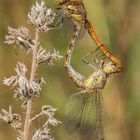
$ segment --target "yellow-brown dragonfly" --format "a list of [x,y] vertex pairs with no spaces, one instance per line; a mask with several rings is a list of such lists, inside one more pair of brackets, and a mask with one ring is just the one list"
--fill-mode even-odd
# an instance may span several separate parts
[[91,37],[94,41],[103,54],[107,57],[113,62],[116,64],[116,68],[118,69],[118,72],[121,72],[123,68],[122,64],[119,58],[116,57],[108,51],[100,41],[92,25],[88,19],[87,17],[87,13],[83,3],[82,0],[55,0],[56,2],[60,7],[60,11],[62,19],[61,21],[62,21],[65,14],[71,19],[75,26],[81,30],[85,27]]
[[114,62],[111,61],[107,59],[105,59],[101,62],[97,62],[98,68],[93,67],[94,71],[92,75],[91,75],[87,78],[76,71],[71,65],[71,59],[76,40],[78,36],[80,30],[76,27],[73,32],[71,40],[69,45],[67,51],[65,59],[65,67],[67,71],[69,76],[72,80],[76,86],[83,90],[82,92],[71,95],[67,102],[65,116],[65,124],[66,140],[104,140],[103,130],[102,119],[102,90],[103,90],[106,83],[107,79],[110,75],[114,73],[118,73],[118,70]]

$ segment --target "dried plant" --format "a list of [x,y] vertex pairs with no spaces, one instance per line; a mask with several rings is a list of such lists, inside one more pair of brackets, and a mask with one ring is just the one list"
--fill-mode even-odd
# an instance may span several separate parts
[[[14,98],[21,100],[23,102],[22,106],[26,107],[25,118],[25,120],[22,120],[19,114],[17,114],[13,113],[11,106],[9,106],[9,110],[2,109],[0,115],[0,120],[7,123],[18,132],[17,140],[26,140],[30,139],[35,140],[53,140],[49,126],[49,125],[56,126],[61,122],[54,118],[54,114],[56,110],[56,109],[48,105],[44,105],[40,113],[32,117],[31,118],[32,106],[32,99],[40,94],[42,88],[42,84],[45,84],[44,78],[36,79],[35,74],[38,66],[43,63],[47,63],[49,65],[53,65],[55,60],[59,60],[63,57],[59,54],[59,52],[55,50],[52,52],[48,52],[42,48],[41,48],[39,40],[39,33],[42,32],[46,32],[52,29],[53,29],[54,20],[56,17],[56,15],[53,9],[49,8],[44,2],[39,2],[41,3],[36,2],[36,4],[32,6],[31,10],[28,14],[28,23],[32,24],[35,28],[35,38],[32,38],[28,29],[24,27],[21,27],[17,29],[9,27],[8,28],[8,34],[5,38],[5,43],[10,44],[16,43],[20,48],[25,48],[27,51],[29,55],[29,52],[32,56],[32,60],[30,77],[29,80],[26,76],[27,70],[27,68],[24,63],[18,62],[17,62],[15,70],[16,74],[8,78],[4,78],[3,82],[5,86],[10,86],[14,91]],[[31,124],[34,120],[38,118],[43,115],[47,117],[47,121],[39,128],[35,131],[31,137],[30,136],[29,132]]]

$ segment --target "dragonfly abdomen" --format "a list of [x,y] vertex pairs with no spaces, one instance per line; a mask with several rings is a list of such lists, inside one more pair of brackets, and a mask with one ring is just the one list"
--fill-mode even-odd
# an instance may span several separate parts
[[116,69],[117,67],[116,72],[116,73],[119,72],[121,72],[123,68],[122,61],[121,63],[120,59],[110,53],[104,46],[100,41],[96,34],[96,32],[95,32],[93,27],[88,19],[86,19],[85,22],[85,26],[92,39],[94,40],[98,47],[103,53],[103,54],[109,58],[110,60],[116,64]]

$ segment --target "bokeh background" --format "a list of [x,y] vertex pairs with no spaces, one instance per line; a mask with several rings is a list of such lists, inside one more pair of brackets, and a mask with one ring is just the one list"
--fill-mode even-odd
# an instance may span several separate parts
[[[124,66],[124,71],[109,78],[106,86],[103,91],[104,103],[104,122],[105,138],[108,140],[140,140],[140,1],[138,0],[83,0],[88,14],[88,17],[93,24],[99,37],[108,49],[123,60]],[[4,37],[7,33],[7,26],[15,27],[24,26],[30,29],[32,34],[34,33],[32,26],[27,24],[27,14],[35,0],[0,0],[0,109],[3,108],[8,109],[8,105],[12,105],[14,112],[21,113],[20,102],[13,99],[13,91],[2,84],[2,80],[4,76],[8,77],[14,73],[14,68],[17,61],[24,62],[30,69],[31,59],[30,55],[26,55],[26,51],[22,50],[15,46],[9,46],[3,43]],[[70,95],[79,91],[73,84],[71,80],[69,79],[63,64],[63,60],[55,63],[55,66],[51,67],[42,64],[39,68],[37,76],[43,76],[47,83],[43,88],[40,98],[34,99],[33,109],[33,113],[39,112],[42,105],[47,104],[57,108],[56,117],[63,122],[65,106],[67,100]],[[53,30],[47,33],[42,33],[41,38],[41,45],[48,50],[53,50],[55,47],[63,55],[65,55],[66,49],[71,36],[72,28],[72,24],[66,17],[62,28],[57,30]],[[97,47],[95,45],[87,33],[86,32],[82,39],[78,43],[73,55],[72,64],[75,69],[81,73],[87,76],[92,73],[92,69],[82,63],[81,58]],[[15,131],[6,124],[0,123],[0,140],[15,140]],[[64,140],[63,128],[63,124],[51,129],[56,140]],[[53,0],[45,0],[49,5],[54,7],[55,5]],[[41,121],[39,119],[33,127],[33,129],[40,125]]]

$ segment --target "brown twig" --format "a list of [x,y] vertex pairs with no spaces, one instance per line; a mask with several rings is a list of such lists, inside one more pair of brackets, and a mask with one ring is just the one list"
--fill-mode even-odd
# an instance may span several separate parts
[[[30,83],[34,81],[36,71],[37,67],[37,60],[36,62],[37,58],[37,55],[39,40],[38,30],[36,28],[35,40],[33,50],[32,63],[31,70],[30,79]],[[25,122],[24,126],[23,137],[22,139],[24,140],[28,140],[30,125],[31,121],[30,121],[32,106],[32,97],[27,99],[27,104],[26,115]]]

